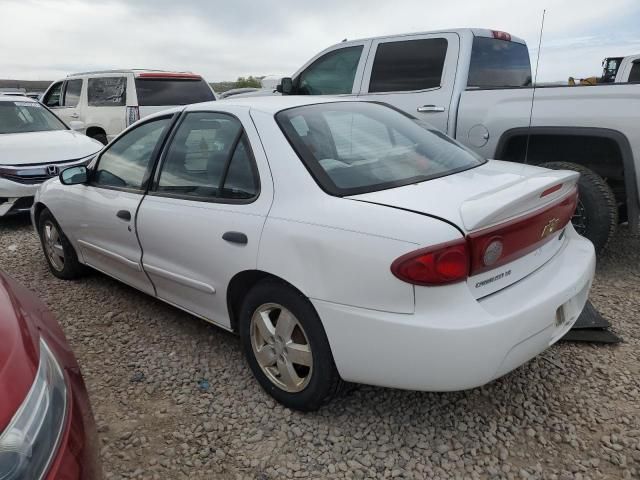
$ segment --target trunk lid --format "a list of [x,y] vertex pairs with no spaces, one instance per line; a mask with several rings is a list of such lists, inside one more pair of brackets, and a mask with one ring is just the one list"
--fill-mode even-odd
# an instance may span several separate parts
[[563,228],[570,218],[573,208],[571,202],[579,176],[576,172],[551,170],[509,162],[493,160],[481,166],[464,172],[416,184],[375,192],[352,196],[356,200],[384,205],[438,217],[457,226],[474,246],[483,250],[472,255],[476,262],[482,262],[484,250],[494,237],[502,240],[505,227],[511,229],[512,244],[518,253],[510,255],[505,242],[505,263],[498,262],[494,268],[487,267],[478,269],[468,278],[469,287],[476,298],[486,296],[518,281],[534,271],[553,257],[563,244]]

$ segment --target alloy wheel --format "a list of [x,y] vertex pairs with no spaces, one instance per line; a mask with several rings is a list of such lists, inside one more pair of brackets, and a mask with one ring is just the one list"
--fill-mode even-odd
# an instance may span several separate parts
[[56,226],[49,220],[44,222],[43,231],[44,236],[43,241],[43,245],[47,256],[52,266],[58,271],[63,271],[65,260],[64,249],[61,242],[61,236]]

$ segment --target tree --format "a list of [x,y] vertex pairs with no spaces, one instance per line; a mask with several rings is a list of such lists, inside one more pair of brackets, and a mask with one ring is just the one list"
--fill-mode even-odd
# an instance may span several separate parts
[[234,88],[243,88],[247,87],[260,88],[261,84],[260,79],[252,76],[247,76],[249,77],[239,77],[236,82],[236,87]]

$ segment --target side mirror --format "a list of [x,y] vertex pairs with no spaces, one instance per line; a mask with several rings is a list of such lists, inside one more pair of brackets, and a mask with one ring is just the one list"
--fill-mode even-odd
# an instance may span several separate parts
[[278,86],[277,84],[276,90],[284,95],[289,95],[293,93],[293,83],[292,78],[288,77],[282,77],[281,82]]
[[77,131],[82,131],[84,127],[84,122],[76,120],[72,120],[74,121],[69,122],[69,126],[72,130]]
[[75,167],[70,167],[62,171],[59,175],[60,182],[64,185],[73,185],[86,183],[88,179],[88,170],[86,166],[73,166]]

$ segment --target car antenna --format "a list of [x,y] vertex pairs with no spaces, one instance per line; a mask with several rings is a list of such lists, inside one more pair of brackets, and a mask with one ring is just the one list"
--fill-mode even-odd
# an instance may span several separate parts
[[532,120],[534,105],[537,83],[538,71],[541,48],[542,38],[543,34],[545,17],[546,13],[546,9],[544,9],[542,15],[541,26],[540,30],[538,47],[535,70],[533,84],[533,88],[531,101],[529,121],[527,133],[527,138],[526,142],[525,151],[524,164],[527,164],[531,134],[532,124]]

